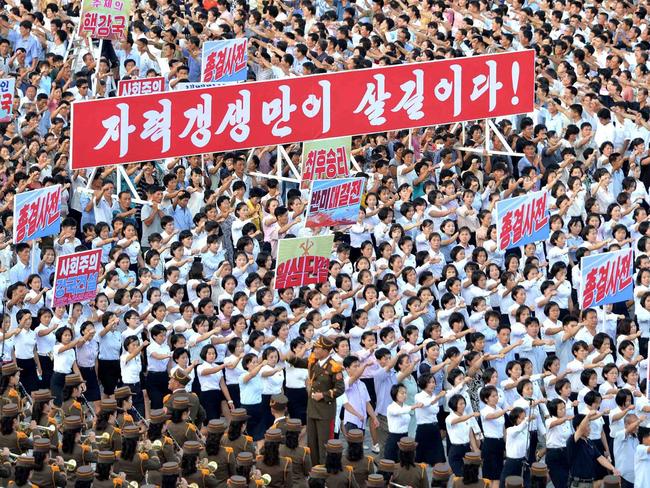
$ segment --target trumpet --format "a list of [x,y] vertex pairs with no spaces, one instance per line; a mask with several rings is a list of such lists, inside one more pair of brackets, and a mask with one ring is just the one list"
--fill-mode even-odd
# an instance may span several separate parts
[[72,459],[69,460],[64,462],[64,466],[66,471],[69,472],[73,472],[76,470],[77,464],[76,460]]
[[194,483],[192,483],[188,485],[188,488],[199,488],[198,484]]
[[[95,442],[109,442],[110,440],[110,434],[107,432],[105,432],[100,435],[95,437]],[[85,441],[89,439],[93,433],[88,433],[90,434],[85,434],[81,436],[82,443],[84,441]]]
[[161,451],[163,446],[162,441],[159,439],[158,439],[154,441],[153,442],[151,446],[152,450],[157,451]]
[[57,428],[53,425],[45,426],[40,426],[38,425],[33,428],[29,425],[31,424],[27,422],[20,422],[19,425],[19,429],[22,431],[33,430],[37,430],[45,432],[54,433],[56,429]]
[[218,467],[218,463],[215,461],[207,461],[207,458],[203,458],[203,459],[200,464],[200,467],[209,470],[210,474],[214,474]]

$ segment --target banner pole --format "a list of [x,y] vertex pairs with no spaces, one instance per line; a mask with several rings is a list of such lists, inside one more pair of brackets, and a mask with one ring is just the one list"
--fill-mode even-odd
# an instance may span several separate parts
[[[93,88],[93,94],[94,98],[97,98],[97,94],[100,81],[99,80],[99,67],[103,46],[104,39],[100,39],[99,42],[99,47],[98,54],[96,59],[95,78],[95,82]],[[104,98],[106,98],[105,95]]]

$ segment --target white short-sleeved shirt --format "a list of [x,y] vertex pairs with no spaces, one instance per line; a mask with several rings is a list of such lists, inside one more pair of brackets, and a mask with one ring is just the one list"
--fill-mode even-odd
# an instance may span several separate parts
[[126,360],[130,353],[123,353],[120,358],[120,365],[122,381],[125,384],[134,384],[139,383],[140,379],[140,374],[142,369],[141,362],[141,357],[139,354],[134,358],[127,362]]
[[397,434],[408,432],[411,418],[411,406],[406,405],[400,406],[397,402],[392,402],[387,409],[387,414],[388,432]]
[[216,366],[210,363],[204,362],[197,367],[197,372],[202,391],[211,391],[220,389],[220,381],[223,376],[222,371],[215,373],[206,375],[202,375],[202,372],[206,369],[214,368]]
[[264,365],[260,370],[259,374],[262,378],[262,393],[265,395],[273,395],[278,394],[282,392],[282,386],[284,379],[284,374],[283,370],[278,371],[272,375],[266,377],[262,376],[263,373],[268,372],[275,368],[269,365]]
[[53,349],[53,371],[64,374],[72,374],[72,367],[75,360],[76,356],[74,349],[69,349],[65,352],[59,353],[60,349],[64,347],[62,344],[56,344]]

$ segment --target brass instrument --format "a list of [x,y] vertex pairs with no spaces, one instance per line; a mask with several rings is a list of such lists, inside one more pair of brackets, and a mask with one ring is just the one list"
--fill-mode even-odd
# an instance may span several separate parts
[[[95,442],[109,442],[110,440],[110,434],[107,432],[105,432],[100,435],[95,437]],[[93,433],[88,433],[90,434],[85,434],[81,436],[81,438],[82,442],[83,442],[89,439],[92,434]]]
[[66,471],[69,472],[73,472],[75,471],[77,467],[77,463],[76,460],[72,459],[69,460],[64,462],[64,466]]
[[192,483],[188,485],[188,488],[199,488],[198,484],[194,483]]
[[215,461],[208,461],[207,458],[203,458],[201,461],[199,466],[204,469],[208,469],[210,473],[210,474],[214,474],[218,467],[218,463]]
[[158,439],[154,441],[153,442],[151,448],[155,451],[161,451],[163,446],[162,440]]
[[24,432],[25,431],[29,431],[38,430],[43,432],[54,433],[56,429],[55,425],[43,426],[38,425],[33,428],[31,427],[29,422],[20,422],[19,425],[19,430]]

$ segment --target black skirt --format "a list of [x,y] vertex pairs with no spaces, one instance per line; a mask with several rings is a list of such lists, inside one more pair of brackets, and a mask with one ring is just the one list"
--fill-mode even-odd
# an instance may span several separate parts
[[238,384],[227,384],[227,388],[234,405],[234,408],[240,408],[241,406],[240,395],[240,389]]
[[156,371],[148,371],[146,377],[147,386],[146,387],[147,393],[150,400],[152,409],[159,409],[163,407],[163,402],[164,398],[169,392],[168,388],[169,378],[167,371],[158,372]]
[[17,366],[22,369],[20,376],[20,382],[27,393],[31,395],[31,392],[37,390],[39,385],[39,381],[37,373],[36,363],[33,357],[26,359],[16,359]]
[[117,385],[121,377],[120,360],[104,360],[98,359],[98,378],[104,390],[104,394],[109,396],[113,394]]
[[403,433],[389,433],[386,442],[384,450],[384,458],[392,460],[397,463],[399,459],[399,452],[398,443],[400,439],[404,437],[408,437],[408,432]]
[[500,485],[506,487],[505,481],[507,477],[512,476],[522,476],[522,469],[523,471],[523,475],[524,483],[526,487],[530,486],[530,481],[529,470],[524,468],[525,466],[525,458],[514,459],[510,458],[506,458],[501,475],[500,481]]
[[92,402],[99,401],[101,397],[98,379],[94,367],[85,368],[79,367],[80,372],[85,382],[86,380],[86,391],[83,393],[88,402]]
[[505,443],[503,439],[491,438],[485,437],[481,449],[483,463],[482,467],[483,471],[483,478],[491,480],[499,480],[501,476],[504,460]]
[[51,378],[53,371],[53,360],[48,356],[39,355],[39,360],[41,367],[42,373],[42,377],[39,383],[39,389],[50,389],[50,384]]
[[433,466],[438,463],[445,463],[446,459],[442,442],[442,438],[437,423],[430,424],[418,424],[415,439],[417,443],[416,454],[416,462],[423,463]]
[[206,423],[213,419],[218,419],[221,415],[221,403],[223,399],[223,395],[220,389],[212,390],[202,391],[200,395],[200,402],[206,412]]
[[288,400],[288,405],[289,417],[300,419],[304,426],[306,423],[306,415],[308,398],[306,388],[285,388],[285,394]]
[[559,486],[566,487],[568,483],[570,466],[567,455],[566,448],[547,448],[546,455],[546,462],[549,471],[549,475],[554,486]]
[[263,440],[265,431],[263,424],[263,414],[262,403],[258,404],[242,404],[242,406],[246,411],[249,417],[247,424],[247,433],[256,441]]
[[448,460],[449,465],[453,472],[457,476],[462,476],[464,463],[464,457],[466,453],[470,451],[470,444],[450,444]]

